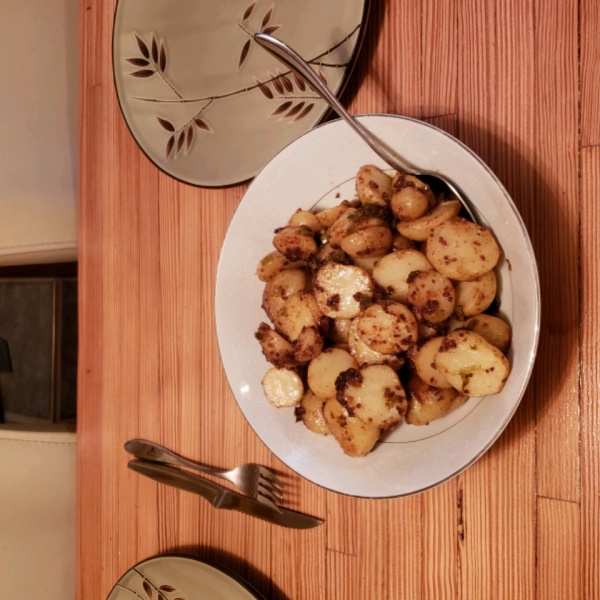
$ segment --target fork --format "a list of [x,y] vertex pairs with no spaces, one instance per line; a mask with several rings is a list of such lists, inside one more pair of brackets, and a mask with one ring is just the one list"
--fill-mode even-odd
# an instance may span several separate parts
[[283,485],[271,469],[254,463],[244,464],[231,470],[220,470],[211,468],[187,459],[166,448],[154,442],[142,439],[134,439],[127,442],[124,447],[126,451],[138,458],[149,460],[156,462],[186,467],[193,469],[199,472],[215,476],[229,481],[245,494],[261,502],[279,510],[279,506],[283,500]]

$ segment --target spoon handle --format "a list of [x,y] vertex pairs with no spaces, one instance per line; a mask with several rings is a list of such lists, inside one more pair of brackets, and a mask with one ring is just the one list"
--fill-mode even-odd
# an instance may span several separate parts
[[353,117],[348,113],[336,97],[322,81],[308,63],[291,48],[279,39],[263,33],[255,33],[254,37],[255,41],[291,69],[303,77],[344,121],[354,129],[357,134],[361,136],[374,152],[388,164],[398,171],[410,173],[414,172],[414,168],[412,168],[398,157],[392,156],[390,152],[383,148],[381,142],[375,140],[371,134]]

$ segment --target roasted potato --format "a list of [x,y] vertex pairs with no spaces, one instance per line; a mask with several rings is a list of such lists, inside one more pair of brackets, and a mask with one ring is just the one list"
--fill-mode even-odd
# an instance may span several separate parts
[[409,279],[408,296],[408,302],[417,318],[422,322],[432,325],[440,324],[452,315],[455,305],[455,291],[451,281],[443,275],[434,270],[419,272]]
[[402,221],[413,221],[425,215],[435,204],[435,197],[429,186],[416,177],[411,175],[398,173],[393,179],[392,186],[394,191],[390,201],[390,206],[395,216]]
[[455,217],[459,214],[461,207],[459,200],[451,200],[439,204],[433,208],[430,212],[419,218],[411,221],[399,221],[396,226],[398,232],[407,238],[414,241],[423,242],[429,238],[433,230],[441,224]]
[[314,236],[314,232],[306,226],[288,226],[282,228],[277,231],[273,239],[273,246],[290,261],[305,261],[309,259],[311,255],[315,254],[318,248]]
[[257,276],[261,281],[266,282],[272,279],[279,272],[286,269],[300,269],[306,266],[306,261],[290,261],[282,254],[276,250],[271,252],[261,259],[257,268]]
[[292,345],[293,346],[294,356],[299,363],[304,363],[312,360],[320,355],[324,345],[324,340],[318,328],[305,326],[294,341]]
[[404,389],[395,371],[386,365],[371,365],[360,370],[350,369],[340,374],[336,382],[336,400],[345,407],[349,415],[356,417],[365,423],[375,425],[381,430],[388,430],[392,428],[404,417],[407,407],[407,401]]
[[440,389],[429,385],[423,381],[418,377],[414,377],[407,383],[408,408],[405,419],[408,424],[415,425],[427,425],[431,422],[447,414],[462,405],[468,397],[451,388]]
[[268,362],[278,368],[292,368],[297,366],[298,362],[294,355],[294,349],[288,340],[271,328],[265,323],[261,323],[255,335],[261,346],[264,355]]
[[496,241],[490,231],[479,225],[458,216],[436,227],[431,233],[427,241],[427,257],[435,269],[450,279],[461,281],[470,281],[479,277],[495,267],[500,257],[500,250]]
[[504,355],[507,351],[511,341],[512,333],[510,325],[500,318],[493,316],[484,314],[480,314],[469,319],[465,322],[463,327],[465,330],[472,331],[479,334],[491,344],[500,350]]
[[373,278],[378,285],[386,291],[388,298],[406,304],[408,300],[408,289],[409,285],[408,280],[411,275],[424,270],[430,270],[432,266],[427,257],[416,249],[407,249],[395,251],[381,258],[376,264],[373,269]]
[[344,453],[352,457],[359,457],[366,456],[373,448],[379,439],[380,435],[380,430],[378,426],[373,423],[366,423],[354,416],[349,415],[348,411],[334,398],[330,398],[325,403],[323,410],[324,418],[329,430],[340,446]]
[[325,328],[327,323],[327,319],[322,313],[315,297],[312,293],[303,291],[292,294],[287,298],[282,307],[273,319],[275,325],[278,330],[285,335],[288,340],[292,342],[296,340],[302,330],[307,327],[311,327],[320,330]]
[[386,254],[390,249],[392,245],[392,234],[391,229],[387,226],[373,226],[361,230],[351,234],[342,239],[340,243],[341,249],[351,257],[355,258],[368,257],[380,257]]
[[492,303],[496,297],[497,289],[497,282],[494,270],[491,270],[486,273],[470,281],[459,281],[455,283],[456,301],[456,305],[460,307],[460,311],[463,316],[467,317],[479,314],[485,311]]
[[326,400],[317,396],[309,389],[304,395],[299,405],[296,406],[295,411],[296,419],[301,420],[308,429],[313,432],[322,435],[327,435],[331,432],[325,421],[323,408]]
[[510,364],[502,352],[488,342],[480,335],[471,331],[457,330],[445,336],[435,357],[435,364],[446,376],[450,384],[458,391],[469,396],[483,396],[499,393],[503,388],[510,371]]
[[314,294],[319,307],[323,314],[331,318],[340,318],[351,319],[358,315],[366,303],[369,303],[374,291],[373,281],[370,275],[359,267],[352,265],[343,265],[335,263],[327,263],[316,272],[313,279]]
[[389,204],[392,193],[392,180],[390,176],[384,173],[376,167],[371,165],[367,165],[360,168],[357,174],[356,181],[356,191],[359,198],[363,203],[371,203],[383,205]]
[[263,293],[262,302],[262,307],[271,321],[274,322],[278,313],[282,310],[286,301],[291,295],[305,290],[307,286],[307,277],[305,271],[298,269],[282,270],[266,283]]
[[372,205],[365,205],[358,208],[350,208],[343,212],[327,231],[326,236],[327,241],[334,247],[340,247],[343,239],[359,231],[372,227],[384,227],[388,226],[389,211],[383,207]]
[[429,385],[438,388],[445,389],[453,387],[448,381],[446,375],[438,369],[435,359],[444,338],[442,335],[429,340],[419,348],[410,353],[410,359],[420,379]]
[[396,354],[406,351],[416,343],[418,336],[417,320],[409,308],[400,303],[391,301],[383,301],[372,305],[362,312],[358,319],[357,332],[359,337],[370,349],[382,354]]
[[304,394],[304,387],[300,376],[294,371],[289,369],[272,367],[265,374],[262,381],[262,385],[265,396],[272,405],[278,407],[289,407],[294,406],[300,402]]
[[307,382],[309,387],[313,393],[322,398],[328,398],[336,395],[336,380],[341,373],[350,369],[358,369],[359,366],[356,360],[345,350],[338,348],[328,348],[311,361],[308,367],[307,374]]
[[363,342],[358,334],[359,319],[356,318],[351,321],[348,338],[348,351],[356,360],[361,368],[370,365],[379,365],[384,364],[389,366],[396,371],[401,368],[403,362],[396,354],[383,354],[372,349],[364,342]]
[[324,228],[320,220],[312,213],[306,210],[298,209],[292,216],[288,222],[288,226],[297,227],[302,227],[310,229],[313,233],[317,233]]

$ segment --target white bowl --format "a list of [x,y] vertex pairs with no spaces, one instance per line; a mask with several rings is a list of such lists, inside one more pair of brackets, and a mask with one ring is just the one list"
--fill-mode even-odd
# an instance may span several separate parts
[[280,152],[253,181],[233,217],[223,246],[217,274],[215,308],[218,340],[225,372],[234,395],[249,424],[264,443],[284,463],[306,479],[333,491],[361,497],[394,497],[420,492],[447,480],[473,463],[493,444],[514,414],[529,380],[536,354],[540,319],[540,303],[538,273],[530,240],[513,201],[493,173],[471,150],[450,135],[422,121],[390,115],[372,115],[359,117],[364,126],[414,164],[425,170],[438,171],[451,178],[472,202],[478,221],[492,229],[505,255],[497,269],[501,312],[513,327],[513,339],[508,355],[512,370],[502,393],[493,396],[469,399],[462,407],[425,427],[402,424],[364,458],[346,457],[332,436],[318,436],[296,421],[292,409],[276,409],[264,397],[260,381],[269,367],[253,334],[261,322],[268,321],[260,306],[264,284],[255,276],[258,261],[272,249],[273,230],[285,224],[296,209],[330,206],[354,197],[354,179],[360,166],[370,164],[389,169],[343,121],[329,122],[303,135]]

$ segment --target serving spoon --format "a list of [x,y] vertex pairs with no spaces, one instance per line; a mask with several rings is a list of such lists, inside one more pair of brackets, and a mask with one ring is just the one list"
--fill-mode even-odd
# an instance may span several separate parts
[[265,33],[257,33],[253,35],[255,41],[289,68],[304,78],[309,84],[329,105],[369,146],[375,153],[391,167],[399,172],[431,180],[431,183],[439,182],[451,191],[458,200],[473,222],[477,221],[467,201],[454,183],[444,176],[437,172],[425,171],[417,168],[398,155],[372,134],[355,118],[349,114],[337,98],[321,80],[305,60],[296,52],[286,44],[277,38]]

